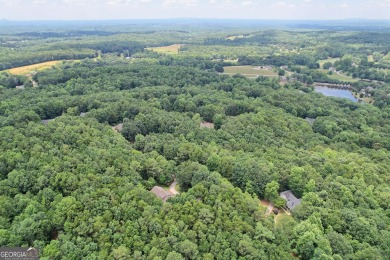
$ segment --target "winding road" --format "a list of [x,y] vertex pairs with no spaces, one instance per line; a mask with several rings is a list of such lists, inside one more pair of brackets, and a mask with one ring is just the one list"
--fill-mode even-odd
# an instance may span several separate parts
[[170,184],[169,189],[170,192],[175,195],[179,194],[175,188],[176,184],[177,186],[177,181],[175,178],[174,181]]

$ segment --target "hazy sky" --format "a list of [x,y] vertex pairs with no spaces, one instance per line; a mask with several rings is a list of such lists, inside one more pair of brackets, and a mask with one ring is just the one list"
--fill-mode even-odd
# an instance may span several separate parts
[[390,0],[284,0],[278,1],[264,0],[142,0],[0,0],[0,19],[21,20],[65,20],[114,19],[165,18],[232,18],[255,19],[334,19],[357,18],[384,19],[390,19]]

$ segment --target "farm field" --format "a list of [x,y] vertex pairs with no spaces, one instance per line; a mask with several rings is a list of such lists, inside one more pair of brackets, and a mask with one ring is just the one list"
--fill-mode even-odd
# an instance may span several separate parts
[[174,55],[179,53],[179,50],[181,46],[181,44],[173,44],[173,45],[157,47],[153,47],[147,48],[145,49],[150,50],[158,53],[165,54]]
[[224,74],[232,75],[236,74],[240,74],[247,77],[256,77],[260,76],[273,77],[277,77],[278,75],[274,70],[260,69],[259,67],[253,66],[228,66],[224,67]]
[[24,75],[32,73],[34,71],[38,71],[50,68],[53,66],[54,66],[61,62],[61,60],[58,60],[54,61],[50,61],[36,64],[25,66],[9,69],[8,72],[15,75]]

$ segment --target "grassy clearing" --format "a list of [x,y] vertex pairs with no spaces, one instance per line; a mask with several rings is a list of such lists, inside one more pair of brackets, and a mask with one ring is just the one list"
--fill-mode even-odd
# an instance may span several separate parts
[[236,36],[231,36],[226,38],[225,40],[234,40],[238,38],[244,38],[244,35],[234,35]]
[[328,75],[327,76],[331,79],[333,79],[348,82],[356,82],[360,80],[359,78],[353,78],[352,76],[348,76],[344,74],[340,74],[340,75],[334,72],[333,73],[332,75],[327,74],[329,70],[324,69],[320,69],[318,70],[324,73]]
[[225,59],[224,62],[237,63],[238,61],[238,59]]
[[372,55],[368,55],[368,62],[374,62],[374,59]]
[[236,74],[240,74],[247,77],[267,76],[268,77],[278,77],[278,73],[273,70],[260,69],[259,67],[249,66],[227,66],[225,67],[224,68],[224,74],[232,75]]
[[274,219],[275,223],[275,226],[278,226],[279,223],[283,223],[289,221],[294,221],[293,217],[290,215],[289,215],[282,211],[281,211],[277,214],[279,215],[276,215]]
[[169,46],[155,47],[147,48],[145,49],[150,50],[158,53],[174,55],[179,53],[179,50],[181,46],[181,44],[174,44]]
[[59,63],[63,61],[61,60],[55,60],[57,61],[52,61],[44,62],[36,64],[19,67],[13,68],[6,71],[8,72],[15,75],[26,75],[31,73],[35,71],[38,71],[50,68],[53,66],[57,65]]
[[180,185],[178,184],[175,185],[175,190],[178,192],[180,192]]
[[333,63],[338,60],[340,59],[338,58],[330,58],[323,60],[319,60],[318,63],[320,64],[320,68],[323,68],[323,66],[326,62],[330,62]]
[[265,213],[266,213],[267,208],[268,206],[267,202],[261,201],[259,199],[259,204],[258,204],[261,211]]

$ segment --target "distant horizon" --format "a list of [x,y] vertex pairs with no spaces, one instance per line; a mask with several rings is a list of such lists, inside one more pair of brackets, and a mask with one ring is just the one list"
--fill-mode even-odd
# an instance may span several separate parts
[[351,18],[329,19],[304,19],[300,18],[280,19],[276,19],[268,18],[270,19],[254,18],[217,18],[207,17],[203,18],[191,17],[170,17],[166,18],[145,18],[111,19],[40,19],[42,20],[36,19],[25,20],[21,19],[12,19],[0,18],[0,22],[51,22],[49,21],[58,22],[87,22],[92,21],[90,22],[100,21],[105,22],[105,21],[109,22],[114,21],[112,22],[119,21],[150,21],[167,20],[165,21],[174,20],[201,20],[224,21],[275,21],[305,21],[309,22],[314,21],[312,22],[343,21],[383,21],[390,22],[390,18],[377,19],[375,18]]
[[0,19],[15,21],[77,21],[132,20],[186,19],[187,16],[193,19],[218,19],[273,20],[329,20],[362,19],[386,20],[390,19],[390,0],[288,0],[269,1],[265,0],[146,0],[11,0],[0,0]]

